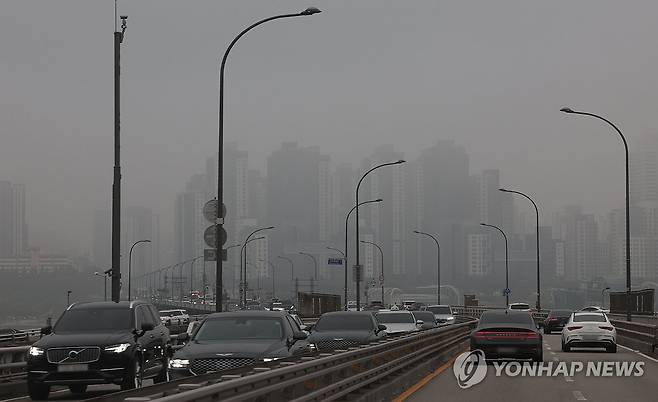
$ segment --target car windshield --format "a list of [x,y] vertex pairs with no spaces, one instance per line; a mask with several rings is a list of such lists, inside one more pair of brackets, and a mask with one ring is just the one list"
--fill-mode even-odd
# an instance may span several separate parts
[[527,304],[514,304],[510,306],[510,309],[514,309],[525,310],[529,309],[529,305]]
[[586,307],[581,310],[582,311],[599,311],[600,309],[601,308],[595,307]]
[[572,311],[570,310],[554,310],[549,313],[549,317],[569,317],[572,313]]
[[415,312],[413,313],[414,317],[418,320],[422,320],[426,323],[434,322],[434,316],[431,312],[427,311],[425,312]]
[[383,324],[390,323],[416,323],[412,314],[398,313],[377,313],[376,316],[378,321]]
[[528,313],[521,313],[517,312],[513,313],[499,312],[486,312],[481,315],[479,325],[488,324],[515,324],[534,325],[531,315]]
[[53,332],[57,333],[72,332],[90,332],[117,331],[131,329],[133,328],[133,310],[126,308],[106,308],[102,309],[76,309],[68,310],[63,314],[54,327]]
[[606,317],[602,314],[576,314],[575,316],[574,314],[573,322],[607,322]]
[[281,320],[278,318],[254,317],[228,317],[224,318],[205,320],[197,332],[194,339],[197,341],[206,341],[211,342],[215,341],[238,340],[278,340],[283,338],[283,329]]
[[315,331],[351,330],[372,330],[373,326],[372,319],[366,315],[360,314],[351,315],[347,314],[339,314],[335,315],[327,315],[320,317],[320,318],[315,326]]
[[452,312],[449,306],[431,306],[426,308],[426,311],[430,311],[434,314],[452,314]]

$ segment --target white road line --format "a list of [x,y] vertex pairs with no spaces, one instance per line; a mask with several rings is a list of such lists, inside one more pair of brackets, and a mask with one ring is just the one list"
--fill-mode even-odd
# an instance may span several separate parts
[[584,397],[581,391],[573,391],[573,394],[576,400],[583,401],[588,399]]
[[556,353],[552,351],[550,351],[550,354],[555,355]]
[[653,358],[637,350],[632,349],[618,344],[618,347],[620,347],[633,352],[645,358],[654,362],[658,363],[658,359]]
[[573,378],[569,376],[565,376],[565,381],[568,382],[574,382],[574,379]]

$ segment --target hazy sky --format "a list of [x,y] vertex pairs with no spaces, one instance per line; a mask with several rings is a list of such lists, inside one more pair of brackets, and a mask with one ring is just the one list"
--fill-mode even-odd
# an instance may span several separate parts
[[[631,145],[644,135],[657,133],[658,55],[656,49],[658,4],[654,1],[569,0],[535,1],[419,1],[259,0],[211,1],[119,0],[119,13],[129,15],[122,55],[122,135],[123,205],[150,206],[161,215],[164,239],[170,238],[175,195],[192,173],[202,172],[205,158],[216,152],[218,60],[229,42],[240,30],[259,18],[318,6],[323,14],[271,22],[247,34],[232,51],[227,68],[225,140],[237,140],[249,154],[252,167],[264,168],[266,156],[283,141],[295,140],[304,145],[318,145],[336,161],[358,163],[378,143],[392,143],[410,159],[440,138],[454,139],[470,152],[472,172],[499,167],[504,185],[533,194],[546,215],[568,203],[582,203],[587,212],[601,213],[624,204],[623,147],[617,135],[599,121],[557,112],[562,105],[602,114],[620,124]],[[0,8],[0,179],[26,183],[32,243],[50,249],[89,250],[93,209],[110,208],[113,158],[113,0],[42,1],[4,0]]]

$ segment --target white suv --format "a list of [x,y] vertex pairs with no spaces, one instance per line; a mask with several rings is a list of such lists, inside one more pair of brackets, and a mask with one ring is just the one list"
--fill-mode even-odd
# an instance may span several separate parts
[[179,326],[184,325],[188,325],[190,321],[190,318],[185,309],[175,309],[173,310],[164,310],[160,311],[160,317],[162,322],[166,325],[177,325]]

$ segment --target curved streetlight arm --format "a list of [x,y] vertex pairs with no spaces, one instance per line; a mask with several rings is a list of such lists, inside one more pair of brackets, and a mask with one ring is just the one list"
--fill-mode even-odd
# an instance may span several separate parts
[[437,304],[441,305],[441,295],[440,291],[441,287],[441,277],[440,273],[441,273],[440,263],[441,259],[441,251],[440,244],[437,238],[433,235],[429,233],[417,230],[414,230],[413,233],[425,236],[431,238],[435,243],[437,247]]
[[346,253],[341,250],[337,248],[327,246],[326,248],[330,250],[336,251],[337,252],[343,256],[344,258]]
[[619,128],[609,120],[599,115],[587,112],[575,111],[566,107],[559,110],[565,113],[572,114],[576,114],[588,116],[596,118],[605,122],[615,130],[619,135],[623,142],[625,150],[625,172],[626,222],[626,317],[627,321],[632,321],[631,310],[631,261],[630,256],[631,252],[630,241],[630,190],[629,167],[629,153],[628,144],[625,137]]
[[139,240],[133,243],[133,244],[130,249],[129,254],[129,262],[128,283],[128,301],[132,300],[131,287],[131,271],[132,253],[133,249],[137,244],[144,243],[151,243],[151,240],[145,239],[143,240]]
[[537,267],[536,271],[537,281],[537,296],[536,305],[537,311],[541,311],[541,298],[540,275],[540,240],[539,217],[539,213],[537,205],[531,197],[524,193],[519,191],[500,188],[499,190],[502,192],[511,193],[520,195],[524,197],[532,203],[536,212],[536,253]]
[[[493,228],[499,231],[502,235],[504,239],[505,243],[505,262],[506,284],[506,289],[509,289],[509,280],[508,257],[508,241],[507,237],[505,233],[502,229],[497,226],[489,224],[484,223],[480,223],[481,227],[482,226]],[[509,307],[509,293],[506,293],[506,303]]]

